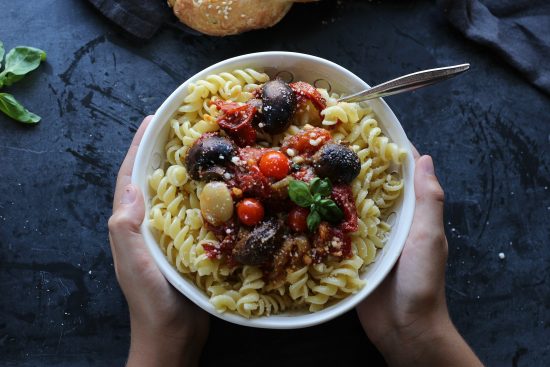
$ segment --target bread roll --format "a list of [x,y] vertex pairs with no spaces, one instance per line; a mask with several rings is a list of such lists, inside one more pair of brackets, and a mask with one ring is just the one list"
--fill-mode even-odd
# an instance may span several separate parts
[[209,35],[218,36],[233,35],[251,30],[271,27],[281,20],[290,9],[294,2],[308,2],[317,0],[303,0],[299,1],[281,0],[168,0],[168,4],[172,7],[175,14],[184,24],[198,31]]

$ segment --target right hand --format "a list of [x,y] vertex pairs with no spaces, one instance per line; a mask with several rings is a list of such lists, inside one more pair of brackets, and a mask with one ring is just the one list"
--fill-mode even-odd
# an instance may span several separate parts
[[382,353],[390,365],[400,366],[407,365],[461,365],[475,366],[482,365],[457,332],[450,319],[445,298],[445,269],[448,251],[448,246],[444,231],[443,216],[444,193],[435,175],[432,159],[428,156],[423,156],[416,159],[416,168],[414,178],[416,205],[413,222],[402,253],[394,269],[379,287],[357,307],[358,316],[367,335]]
[[152,367],[157,366],[167,367],[184,365],[189,366],[197,366],[200,354],[207,337],[209,320],[207,314],[189,301],[170,285],[157,266],[145,244],[140,228],[145,216],[145,204],[142,194],[137,187],[131,184],[131,176],[137,150],[146,127],[151,119],[150,115],[143,122],[136,134],[118,174],[113,204],[113,214],[109,221],[109,235],[117,279],[128,303],[130,314],[131,340],[130,352],[127,366],[137,367],[142,366]]

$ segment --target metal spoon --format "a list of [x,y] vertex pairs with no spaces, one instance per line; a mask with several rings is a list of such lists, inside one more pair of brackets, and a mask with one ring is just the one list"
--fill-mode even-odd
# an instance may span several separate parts
[[338,102],[358,102],[370,99],[388,96],[416,89],[445,80],[449,79],[468,70],[471,64],[467,63],[446,67],[436,68],[417,72],[402,76],[375,86],[363,91],[338,99]]

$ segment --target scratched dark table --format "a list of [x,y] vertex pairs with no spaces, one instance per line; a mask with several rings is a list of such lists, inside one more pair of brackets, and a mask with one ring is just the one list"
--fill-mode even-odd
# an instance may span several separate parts
[[[198,36],[165,27],[150,42],[135,42],[84,1],[67,0],[23,2],[0,0],[0,37],[7,49],[24,43],[48,51],[47,63],[8,90],[43,119],[36,127],[24,126],[0,115],[0,366],[112,366],[124,364],[129,342],[128,309],[115,278],[107,233],[115,176],[130,141],[144,115],[151,114],[174,89],[188,77],[217,61],[244,53],[267,50],[303,51],[335,61],[373,83],[425,68],[470,61],[473,69],[462,77],[425,89],[387,99],[420,152],[433,155],[439,177],[446,192],[446,228],[450,250],[447,275],[447,297],[453,321],[487,366],[550,366],[550,244],[550,155],[550,99],[494,54],[464,39],[448,23],[433,1],[333,2],[296,6],[280,24],[271,29],[225,38]],[[270,331],[238,327],[212,318],[211,333],[201,362],[203,366],[308,365],[380,365],[382,360],[363,333],[354,311],[324,325],[295,331]]]

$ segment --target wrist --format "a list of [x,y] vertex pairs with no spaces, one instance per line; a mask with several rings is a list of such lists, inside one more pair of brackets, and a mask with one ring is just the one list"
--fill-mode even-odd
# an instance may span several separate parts
[[442,313],[432,315],[428,318],[418,320],[385,337],[380,344],[379,348],[389,366],[408,366],[412,365],[437,366],[467,366],[472,367],[483,366],[454,326],[446,310]]
[[419,318],[404,326],[392,328],[392,331],[388,333],[378,340],[373,342],[384,356],[390,366],[410,365],[415,361],[421,361],[423,357],[429,349],[434,349],[447,338],[457,332],[449,317],[447,312],[442,311]]
[[138,367],[142,366],[153,367],[159,366],[166,367],[180,367],[197,366],[202,348],[202,342],[199,346],[195,340],[191,337],[183,337],[171,335],[163,330],[148,329],[148,330],[132,325],[130,349],[127,367]]

